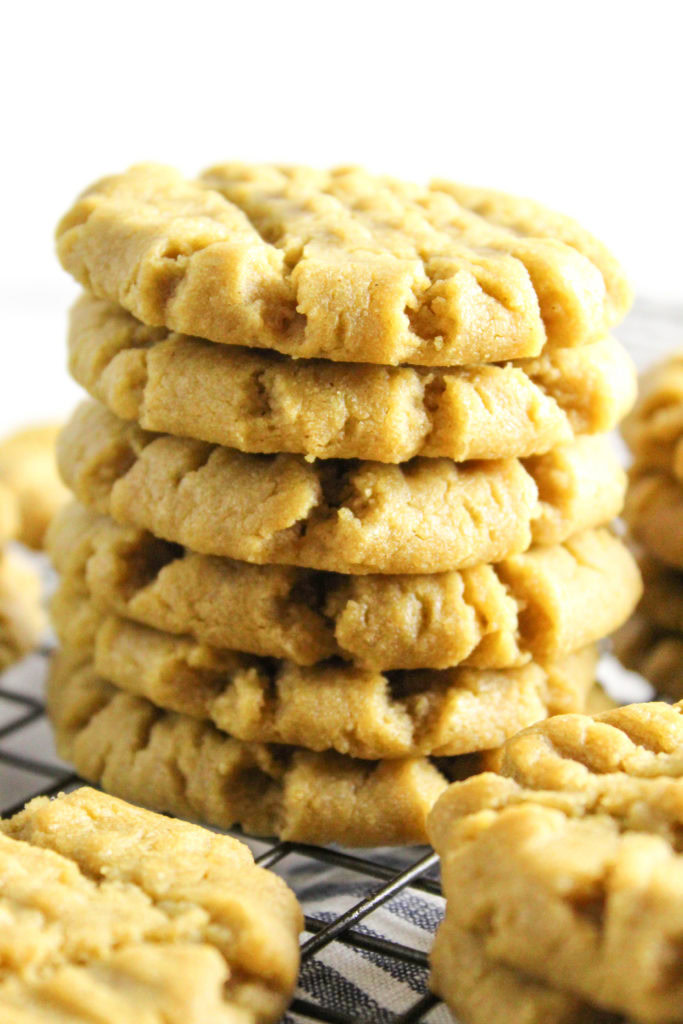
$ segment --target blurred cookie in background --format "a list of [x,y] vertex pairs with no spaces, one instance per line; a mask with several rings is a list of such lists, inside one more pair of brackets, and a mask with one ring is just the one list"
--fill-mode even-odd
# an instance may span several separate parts
[[60,427],[56,423],[28,427],[11,435],[0,442],[0,483],[15,496],[17,521],[14,533],[17,540],[34,549],[42,549],[45,532],[53,515],[68,500],[69,494],[60,479],[56,464],[55,443]]

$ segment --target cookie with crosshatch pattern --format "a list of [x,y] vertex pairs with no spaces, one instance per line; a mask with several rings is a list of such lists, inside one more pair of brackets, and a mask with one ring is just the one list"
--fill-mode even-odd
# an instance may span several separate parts
[[107,1024],[145,1021],[172,1024],[265,1024],[279,1020],[293,992],[299,963],[298,935],[304,923],[296,898],[280,877],[255,865],[250,850],[236,839],[146,811],[86,787],[52,800],[36,798],[11,819],[0,820],[0,953],[4,967],[0,976],[0,1014],[3,1020],[34,1024],[94,1020]]
[[297,356],[388,364],[409,363],[435,366],[501,361],[538,355],[546,346],[578,345],[596,340],[623,317],[630,303],[630,292],[620,267],[606,249],[573,221],[532,202],[491,191],[436,181],[426,189],[348,167],[330,171],[232,163],[212,168],[197,180],[186,180],[174,169],[147,163],[95,183],[83,193],[57,227],[58,254],[64,267],[96,296],[118,303],[144,322],[223,343],[263,347]]
[[[510,1020],[503,1006],[511,994],[529,1002],[523,1021],[555,1022],[573,1020],[567,1008],[594,1020],[588,1007],[652,1024],[680,1022],[683,1003],[683,846],[683,704],[649,703],[622,707],[591,716],[563,715],[523,730],[505,744],[495,759],[499,774],[487,772],[451,786],[429,815],[429,834],[442,860],[442,875],[447,902],[446,921],[435,943],[432,983],[467,1024],[483,1021],[482,1005],[488,1005],[492,1024]],[[464,965],[461,954],[472,946],[473,960]],[[474,980],[455,988],[464,973]]]
[[452,756],[498,747],[506,738],[524,726],[560,711],[585,709],[587,695],[594,682],[597,657],[594,645],[542,666],[531,662],[515,669],[488,670],[465,668],[384,673],[367,670],[333,659],[307,667],[210,647],[190,638],[161,632],[120,617],[99,612],[86,597],[62,587],[53,604],[52,619],[65,651],[92,659],[98,673],[123,691],[149,699],[154,705],[212,723],[225,733],[246,741],[286,744],[322,751],[330,749],[362,759],[396,758],[419,755]]
[[621,510],[626,478],[606,438],[587,436],[531,459],[457,464],[448,459],[417,458],[401,465],[331,460],[308,462],[303,456],[249,454],[188,439],[144,432],[134,423],[122,421],[96,402],[80,406],[60,435],[57,457],[64,480],[82,503],[114,519],[150,530],[155,536],[187,546],[198,553],[225,556],[259,564],[287,564],[346,573],[430,573],[499,561],[536,543],[559,543],[580,530],[605,523]]
[[55,567],[61,573],[64,591],[86,595],[101,612],[113,613],[172,634],[187,634],[207,645],[289,660],[305,666],[336,656],[365,668],[375,670],[447,668],[462,664],[483,670],[519,667],[532,659],[543,663],[560,658],[611,633],[631,614],[642,590],[636,562],[620,540],[605,528],[581,532],[560,545],[533,548],[500,563],[434,575],[346,576],[285,566],[260,565],[197,554],[161,540],[135,527],[121,525],[74,503],[59,513],[51,528],[47,544]]
[[54,660],[48,687],[48,710],[61,756],[73,763],[80,776],[123,798],[161,811],[226,828],[238,823],[249,833],[320,844],[339,842],[348,846],[425,843],[427,814],[448,783],[444,770],[456,770],[461,759],[398,758],[375,761],[355,759],[333,751],[315,752],[288,746],[240,741],[224,734],[207,721],[157,708],[149,700],[122,692],[96,674],[90,660],[61,653]]
[[459,461],[539,454],[580,434],[609,431],[626,413],[635,399],[635,368],[625,351],[613,337],[576,349],[559,349],[513,364],[445,368],[393,367],[335,363],[324,360],[295,360],[275,353],[218,345],[144,325],[120,307],[85,294],[72,309],[69,336],[69,366],[77,381],[121,418],[135,420],[146,429],[199,439],[251,452],[296,452],[321,458],[362,458],[397,464],[418,455],[450,458]]

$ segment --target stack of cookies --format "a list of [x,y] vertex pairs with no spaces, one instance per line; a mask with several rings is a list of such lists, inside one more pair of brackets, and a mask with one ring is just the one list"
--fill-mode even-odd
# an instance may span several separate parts
[[226,826],[320,843],[374,844],[425,840],[425,816],[450,779],[473,770],[477,753],[497,747],[520,728],[561,711],[583,710],[594,679],[596,643],[626,619],[641,593],[637,566],[606,524],[621,510],[626,481],[605,436],[633,404],[635,380],[631,362],[607,330],[625,313],[630,296],[621,272],[605,249],[573,222],[528,201],[442,182],[423,188],[345,168],[332,171],[229,164],[190,182],[169,168],[146,164],[93,185],[57,228],[60,261],[87,290],[71,312],[70,371],[94,399],[78,409],[58,443],[62,476],[77,499],[53,524],[49,545],[63,580],[53,608],[62,649],[53,669],[48,700],[61,751],[85,777],[137,803]]
[[640,672],[660,691],[679,698],[683,695],[683,350],[644,373],[637,403],[623,426],[623,433],[633,457],[630,483],[624,513],[636,548],[644,583],[644,593],[636,614],[615,637],[616,652],[627,667]]

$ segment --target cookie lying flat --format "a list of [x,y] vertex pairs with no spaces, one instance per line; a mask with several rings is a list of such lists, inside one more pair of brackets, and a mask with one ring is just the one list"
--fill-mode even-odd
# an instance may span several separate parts
[[90,664],[76,666],[61,654],[54,662],[48,692],[49,714],[56,731],[60,755],[72,762],[81,776],[124,798],[164,811],[227,828],[239,822],[247,832],[321,844],[333,842],[362,846],[426,842],[426,816],[447,783],[448,762],[439,761],[440,768],[424,757],[373,762],[357,760],[333,752],[317,753],[293,748],[244,742],[228,737],[207,722],[158,709],[148,701],[120,692],[96,675]]
[[658,626],[642,614],[636,614],[615,634],[613,642],[615,654],[626,668],[640,674],[660,693],[679,699],[683,697],[683,631],[671,631]]
[[632,477],[626,498],[624,514],[634,538],[642,544],[648,553],[668,565],[683,570],[683,482],[675,479],[667,473],[648,472]]
[[256,866],[248,848],[237,840],[146,811],[85,787],[53,800],[38,797],[11,819],[0,821],[0,911],[4,923],[0,934],[0,1013],[4,1021],[40,1024],[96,1021],[100,1024],[251,1024],[279,1020],[293,992],[299,963],[298,933],[303,929],[303,916],[294,895],[277,875]]
[[79,407],[59,439],[58,454],[62,477],[82,503],[121,522],[136,525],[200,553],[225,556],[255,563],[289,564],[347,573],[431,573],[496,561],[529,547],[531,542],[558,543],[582,529],[609,521],[621,508],[626,478],[603,437],[587,437],[526,461],[510,460],[459,465],[447,459],[417,459],[399,466],[368,462],[309,462],[297,455],[251,455],[193,440],[146,433],[135,424],[123,422],[94,402]]
[[530,202],[490,194],[488,211],[479,190],[461,189],[456,201],[442,185],[424,189],[344,167],[325,173],[302,168],[231,164],[214,168],[198,181],[188,181],[171,168],[148,163],[96,183],[84,192],[57,227],[58,253],[63,266],[96,296],[118,303],[146,323],[224,343],[268,348],[298,356],[390,364],[453,365],[538,355],[545,343],[576,345],[595,340],[623,316],[632,299],[621,270],[605,248],[573,222]]
[[243,348],[220,346],[143,325],[120,307],[85,294],[72,310],[69,343],[71,373],[88,391],[121,418],[135,420],[146,429],[202,440],[252,452],[297,452],[323,458],[358,458],[398,464],[419,455],[463,460],[504,458],[542,453],[578,434],[610,431],[631,406],[635,397],[635,369],[625,350],[612,338],[578,349],[562,349],[512,366],[485,365],[454,370],[384,367],[289,358]]
[[[448,928],[474,934],[489,959],[610,1012],[627,1014],[630,1019],[660,1024],[682,1020],[683,978],[680,972],[683,929],[683,706],[652,703],[624,707],[594,716],[561,716],[527,729],[508,741],[500,754],[500,775],[486,773],[451,787],[430,815],[429,834],[441,857],[448,920],[435,963],[434,987],[448,994]],[[459,1009],[465,1022],[478,1018],[461,1005]]]
[[521,728],[558,711],[584,711],[587,694],[595,679],[596,652],[593,647],[542,668],[534,662],[515,669],[492,671],[463,668],[402,672],[386,675],[333,660],[304,668],[287,661],[276,661],[203,645],[189,638],[157,631],[117,616],[99,613],[88,599],[62,588],[52,605],[53,622],[64,648],[88,655],[98,673],[120,689],[150,699],[155,705],[213,722],[222,731],[242,740],[290,744],[316,750],[332,749],[361,758],[405,757],[420,754],[451,756],[496,747]]
[[575,535],[563,545],[536,548],[501,563],[429,576],[343,576],[284,566],[261,566],[197,554],[156,539],[148,532],[119,524],[75,504],[59,513],[50,530],[47,547],[67,589],[83,591],[101,611],[113,612],[163,631],[191,635],[205,644],[290,660],[306,666],[336,655],[369,669],[445,668],[464,663],[479,668],[510,668],[532,659],[543,662],[560,657],[610,634],[632,613],[642,588],[633,555],[606,528]]
[[0,556],[0,672],[36,648],[47,625],[46,617],[41,606],[42,588],[40,578],[29,564],[13,554],[2,552]]
[[683,480],[683,350],[670,355],[667,359],[653,367],[641,376],[639,383],[639,394],[634,408],[622,425],[622,432],[637,464],[673,473]]
[[68,500],[69,494],[58,476],[55,453],[55,443],[60,428],[56,425],[45,425],[25,429],[0,442],[0,481],[14,494],[19,518],[19,523],[14,532],[16,538],[32,548],[41,548],[47,527],[56,511]]

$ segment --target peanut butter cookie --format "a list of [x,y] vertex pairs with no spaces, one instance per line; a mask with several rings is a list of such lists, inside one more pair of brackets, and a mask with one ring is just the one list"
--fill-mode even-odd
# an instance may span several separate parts
[[[612,1013],[650,1024],[672,1024],[683,1019],[683,976],[680,969],[683,944],[683,706],[652,703],[617,708],[594,716],[563,715],[531,727],[507,741],[498,757],[499,774],[485,773],[452,786],[429,817],[429,834],[442,859],[442,873],[448,902],[446,920],[435,952],[433,984],[447,999],[450,993],[464,1022],[478,1021],[476,985],[459,1004],[447,974],[461,953],[458,936],[464,931],[492,967],[513,973],[513,984],[532,982],[567,994],[567,998]],[[530,1016],[524,1020],[568,1020],[553,1014]]]
[[117,520],[150,530],[155,536],[187,546],[198,553],[225,556],[255,563],[289,564],[345,573],[432,573],[498,561],[529,547],[531,543],[558,544],[580,530],[607,522],[621,509],[626,480],[607,441],[601,437],[583,437],[568,445],[529,459],[456,464],[450,460],[417,458],[403,465],[333,460],[310,463],[300,456],[247,454],[197,441],[143,432],[136,424],[124,422],[94,402],[80,406],[59,438],[58,455],[63,479],[82,503]]
[[398,464],[419,455],[463,460],[503,458],[543,453],[577,435],[611,430],[629,409],[635,397],[635,369],[624,349],[612,337],[579,349],[556,349],[535,359],[504,365],[482,365],[447,370],[332,363],[324,360],[296,360],[276,354],[214,344],[144,325],[121,308],[85,294],[72,310],[69,343],[71,372],[77,381],[121,418],[135,420],[145,429],[203,440],[251,452],[296,452],[320,458],[358,458]]
[[158,539],[144,530],[118,524],[75,503],[60,512],[47,538],[50,555],[68,590],[83,592],[102,612],[112,612],[169,633],[189,634],[202,643],[310,665],[335,655],[371,670],[451,667],[462,663],[479,668],[504,668],[557,659],[611,633],[631,614],[642,590],[638,570],[631,553],[607,528],[578,533],[561,545],[537,547],[499,563],[433,575],[347,576],[278,565],[259,566],[195,553]]
[[73,762],[80,775],[123,798],[165,812],[227,828],[238,823],[249,833],[320,844],[339,842],[353,847],[426,842],[426,815],[448,783],[449,758],[435,763],[426,758],[401,758],[376,762],[356,759],[330,751],[318,753],[292,747],[243,742],[227,736],[206,721],[158,709],[148,700],[121,692],[96,674],[91,665],[60,653],[53,664],[48,693],[49,710],[61,756]]
[[47,527],[56,511],[68,500],[69,495],[58,475],[55,451],[56,439],[60,428],[56,425],[32,426],[0,441],[0,482],[15,495],[19,523],[13,532],[17,539],[32,548],[42,548]]
[[655,558],[676,569],[683,569],[683,482],[676,479],[667,472],[649,471],[632,473],[624,509],[624,514],[634,538]]
[[638,398],[632,411],[622,424],[622,432],[638,466],[665,471],[683,480],[683,350],[672,354],[666,359],[650,369],[640,377]]
[[41,635],[48,624],[41,604],[41,581],[33,567],[14,553],[4,552],[0,554],[0,672],[26,655],[38,645]]
[[275,661],[199,644],[191,639],[157,631],[119,617],[99,613],[87,599],[63,590],[53,607],[53,620],[64,650],[82,653],[92,660],[96,672],[121,690],[149,699],[154,705],[214,723],[220,730],[242,740],[293,745],[321,751],[333,750],[362,759],[396,758],[419,755],[454,756],[497,747],[517,730],[558,711],[583,711],[595,678],[596,652],[592,646],[544,667],[531,663],[515,669],[492,671],[463,668],[402,672],[386,675],[332,660],[304,668],[287,661]]
[[11,819],[0,821],[0,910],[3,924],[0,939],[3,968],[0,978],[0,1013],[4,1021],[40,1024],[95,1021],[107,1024],[257,1024],[279,1020],[293,992],[299,963],[298,934],[303,927],[303,916],[294,895],[277,875],[256,866],[248,847],[232,838],[145,811],[86,787],[53,800],[38,797]]
[[424,189],[349,167],[322,173],[303,167],[231,164],[213,168],[195,182],[169,168],[149,163],[97,182],[82,195],[57,227],[58,251],[63,266],[94,295],[118,303],[145,323],[223,343],[263,347],[298,356],[388,364],[409,363],[440,366],[538,356],[545,345],[577,345],[596,340],[625,315],[631,296],[620,268],[604,247],[572,221],[529,201],[441,182]]

